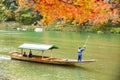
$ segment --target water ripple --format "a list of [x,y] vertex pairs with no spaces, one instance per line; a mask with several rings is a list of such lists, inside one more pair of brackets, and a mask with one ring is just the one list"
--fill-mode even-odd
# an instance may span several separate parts
[[1,56],[0,54],[0,60],[9,60],[12,59],[8,56]]

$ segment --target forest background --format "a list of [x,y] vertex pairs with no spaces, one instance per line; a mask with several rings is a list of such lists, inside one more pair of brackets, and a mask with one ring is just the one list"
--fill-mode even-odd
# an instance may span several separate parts
[[[94,16],[90,17],[92,21],[87,20],[86,17],[81,17],[82,19],[82,21],[78,20],[75,16],[71,17],[71,15],[67,14],[67,16],[63,17],[58,18],[58,16],[57,15],[57,19],[52,16],[56,16],[48,13],[50,12],[47,12],[52,10],[43,10],[43,12],[42,12],[42,8],[40,8],[40,6],[42,2],[43,1],[48,1],[48,3],[45,3],[41,5],[46,6],[45,8],[49,7],[50,5],[51,4],[53,5],[53,1],[55,1],[55,0],[0,0],[0,29],[3,30],[15,30],[18,28],[23,28],[32,31],[30,30],[34,30],[34,28],[39,27],[44,28],[44,30],[55,31],[64,31],[69,32],[67,31],[80,32],[89,32],[106,33],[115,33],[120,34],[120,1],[118,0],[87,0],[83,0],[83,4],[88,2],[96,1],[95,5],[98,2],[101,3],[101,5],[100,7],[104,7],[105,6],[102,6],[102,3],[107,3],[111,6],[110,8],[111,12],[117,10],[113,17],[115,18],[113,21],[113,18],[106,21],[104,21],[104,17],[106,16],[103,16],[103,19],[99,20],[96,22],[92,20],[93,18],[94,20]],[[65,4],[65,5],[67,4],[70,8],[73,4],[76,6],[80,6],[82,5],[81,3],[82,3],[81,0],[76,0],[81,2],[79,4],[81,4],[81,5],[75,5],[75,0],[56,0],[57,1],[58,1]],[[96,14],[96,6],[91,12],[95,14]],[[51,15],[53,15],[49,17],[51,18],[48,18],[50,14]],[[36,4],[40,4],[38,5],[36,7]],[[105,14],[104,12],[104,15],[107,15],[107,13]],[[41,2],[37,2],[37,1],[41,1]],[[105,7],[106,8],[108,8],[109,7]],[[22,2],[25,1],[27,2]],[[52,3],[50,2],[51,1],[52,1]],[[40,9],[41,11],[39,11]],[[75,12],[74,10],[73,12]],[[49,3],[49,6],[48,4]],[[86,19],[83,19],[84,18]]]

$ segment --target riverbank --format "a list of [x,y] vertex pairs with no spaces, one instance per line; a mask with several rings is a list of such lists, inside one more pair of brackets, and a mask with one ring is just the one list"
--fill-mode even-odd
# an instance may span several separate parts
[[69,32],[88,32],[101,34],[108,33],[116,34],[120,34],[120,26],[119,28],[120,25],[112,27],[99,27],[99,25],[93,26],[76,26],[78,25],[74,26],[76,25],[64,24],[52,24],[48,27],[43,26],[39,26],[25,25],[21,24],[17,22],[0,22],[0,30],[15,30],[30,31],[34,31],[35,28],[41,28],[46,31],[54,31]]

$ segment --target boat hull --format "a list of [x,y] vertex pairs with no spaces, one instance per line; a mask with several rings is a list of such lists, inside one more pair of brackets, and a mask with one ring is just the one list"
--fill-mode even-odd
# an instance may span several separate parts
[[11,60],[12,59],[25,61],[35,62],[40,63],[45,63],[54,64],[67,65],[75,65],[79,63],[85,63],[94,62],[94,60],[83,60],[80,62],[76,61],[78,60],[71,59],[57,58],[51,58],[47,56],[43,56],[33,55],[32,58],[22,56],[22,54],[18,52],[14,52],[10,53]]

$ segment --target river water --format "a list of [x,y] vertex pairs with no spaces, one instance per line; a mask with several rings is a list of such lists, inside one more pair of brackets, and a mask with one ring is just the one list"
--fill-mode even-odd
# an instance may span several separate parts
[[[39,33],[35,32],[30,32],[14,31],[10,31],[0,30],[0,80],[119,80],[120,72],[120,62],[119,64],[120,58],[119,60],[120,52],[120,35],[118,34],[99,34],[87,33],[67,32],[43,32]],[[9,56],[9,52],[16,51],[20,51],[20,49],[18,49],[18,46],[24,43],[52,44],[56,45],[60,48],[52,51],[53,55],[53,57],[59,57],[64,58],[77,59],[77,48],[84,45],[86,40],[88,36],[90,36],[86,44],[86,49],[83,54],[83,59],[87,60],[92,59],[93,59],[97,62],[90,63],[80,64],[76,66],[69,66],[55,65],[38,63],[28,62],[15,60],[11,60]],[[50,56],[50,51],[46,51],[44,55],[46,55]],[[41,52],[39,51],[33,51],[34,54],[41,54]],[[26,52],[28,52],[27,49]]]

